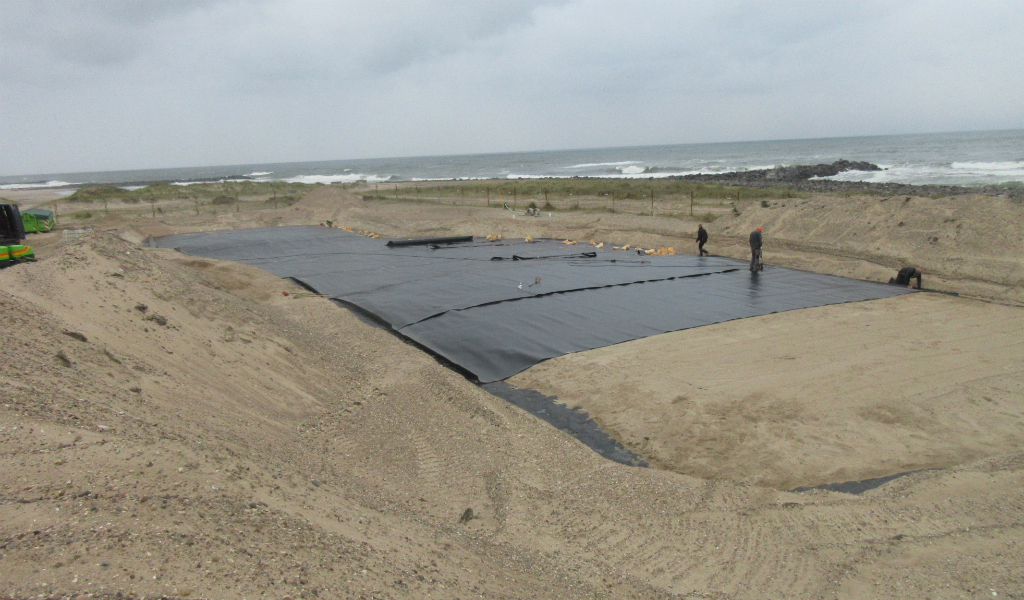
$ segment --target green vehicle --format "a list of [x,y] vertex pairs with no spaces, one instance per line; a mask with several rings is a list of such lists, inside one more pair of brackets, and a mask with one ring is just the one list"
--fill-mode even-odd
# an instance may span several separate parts
[[0,203],[0,269],[21,262],[35,260],[34,252],[31,247],[20,243],[26,236],[21,215],[16,205]]
[[33,208],[25,210],[21,214],[25,233],[42,233],[51,231],[55,224],[54,212],[46,209]]

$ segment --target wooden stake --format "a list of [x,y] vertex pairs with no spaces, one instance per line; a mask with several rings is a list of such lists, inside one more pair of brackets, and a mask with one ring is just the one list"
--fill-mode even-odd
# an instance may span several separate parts
[[651,213],[653,217],[654,215],[654,191],[652,187],[651,192]]
[[694,192],[691,188],[690,193],[690,201],[691,199],[690,206],[690,216],[693,216],[694,195]]

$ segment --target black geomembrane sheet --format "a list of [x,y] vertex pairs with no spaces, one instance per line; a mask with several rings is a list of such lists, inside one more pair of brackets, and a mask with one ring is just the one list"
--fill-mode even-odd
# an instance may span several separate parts
[[485,383],[504,379],[546,359],[672,331],[765,314],[824,305],[884,298],[911,292],[906,288],[770,266],[760,273],[750,273],[745,262],[721,257],[684,255],[640,256],[634,252],[559,243],[555,240],[506,240],[388,247],[386,238],[375,239],[338,229],[312,225],[181,234],[158,238],[153,244],[199,257],[229,260],[257,266],[281,277],[292,278],[320,293],[373,314],[401,334],[454,363]]

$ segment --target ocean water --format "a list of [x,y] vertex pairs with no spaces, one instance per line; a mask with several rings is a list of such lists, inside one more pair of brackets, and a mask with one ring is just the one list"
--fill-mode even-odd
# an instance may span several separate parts
[[606,177],[657,178],[680,175],[751,170],[790,165],[829,163],[842,159],[872,162],[885,170],[875,172],[847,171],[832,180],[975,186],[1024,181],[1024,130],[992,131],[698,144],[464,155],[347,160],[34,175],[0,177],[0,189],[59,187],[96,183],[135,186],[162,180],[181,184],[228,180],[279,181],[306,183],[422,181],[429,180],[567,177]]

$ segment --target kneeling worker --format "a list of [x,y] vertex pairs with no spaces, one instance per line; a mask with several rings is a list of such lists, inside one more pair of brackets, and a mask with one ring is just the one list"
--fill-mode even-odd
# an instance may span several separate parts
[[917,289],[921,289],[922,269],[918,267],[907,266],[899,270],[896,277],[890,279],[888,283],[899,285],[905,285],[908,289],[913,287],[911,280],[916,277]]

